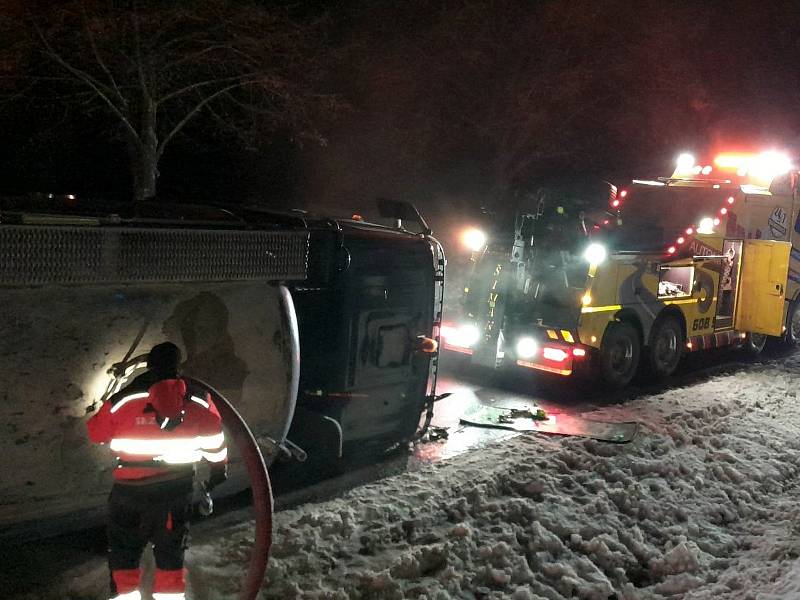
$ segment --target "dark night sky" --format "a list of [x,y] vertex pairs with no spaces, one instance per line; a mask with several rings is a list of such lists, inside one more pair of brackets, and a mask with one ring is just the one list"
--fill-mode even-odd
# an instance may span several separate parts
[[[247,148],[237,140],[215,134],[213,121],[200,119],[168,149],[160,165],[159,194],[167,200],[262,202],[276,206],[305,205],[345,213],[381,195],[413,200],[427,212],[439,213],[502,202],[516,190],[533,188],[546,178],[651,176],[667,174],[679,150],[709,151],[724,147],[779,147],[800,150],[800,9],[794,1],[673,3],[654,1],[440,2],[403,2],[328,3],[326,11],[326,75],[320,82],[324,92],[337,94],[347,107],[319,116],[318,125],[327,142],[323,145],[310,141],[299,144],[290,128],[264,135]],[[46,191],[102,196],[125,196],[130,185],[125,148],[111,137],[101,116],[48,110],[24,102],[2,105],[1,188],[7,192]],[[320,17],[311,8],[300,18]],[[13,3],[0,3],[5,13]]]

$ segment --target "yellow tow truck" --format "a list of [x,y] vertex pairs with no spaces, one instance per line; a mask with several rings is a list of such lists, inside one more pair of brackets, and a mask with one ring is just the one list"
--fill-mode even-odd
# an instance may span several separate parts
[[[736,344],[760,353],[770,335],[794,346],[800,343],[800,207],[798,172],[787,157],[777,152],[721,153],[703,162],[686,153],[679,156],[673,176],[649,180],[634,180],[622,189],[610,185],[609,205],[601,211],[539,205],[529,212],[517,215],[513,236],[491,235],[472,252],[473,271],[463,297],[461,313],[443,324],[444,349],[468,355],[470,361],[492,367],[513,366],[569,376],[576,372],[597,373],[610,387],[625,387],[642,366],[653,378],[671,375],[685,353]],[[473,232],[469,240],[482,239]]]

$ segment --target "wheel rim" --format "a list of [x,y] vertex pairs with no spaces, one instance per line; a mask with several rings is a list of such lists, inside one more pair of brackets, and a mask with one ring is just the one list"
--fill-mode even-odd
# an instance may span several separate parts
[[671,368],[678,354],[678,339],[675,331],[668,328],[660,331],[654,345],[653,354],[655,360],[656,366],[663,369],[667,369]]
[[633,358],[633,344],[631,340],[627,339],[617,339],[610,350],[609,357],[610,368],[616,373],[622,375],[626,374],[632,364]]

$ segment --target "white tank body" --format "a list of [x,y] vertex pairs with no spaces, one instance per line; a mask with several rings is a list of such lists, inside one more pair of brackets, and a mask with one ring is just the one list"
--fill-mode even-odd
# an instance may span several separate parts
[[[268,464],[274,456],[270,440],[283,441],[294,413],[297,379],[297,328],[290,297],[284,288],[266,281],[252,281],[160,283],[156,282],[64,285],[47,283],[33,286],[0,284],[0,479],[0,531],[26,523],[39,524],[96,511],[103,507],[112,483],[113,456],[107,447],[89,443],[85,422],[98,406],[113,378],[107,372],[113,364],[148,351],[153,345],[167,340],[176,343],[183,353],[182,372],[207,382],[232,402],[261,442]],[[233,455],[233,481],[227,485],[229,491],[245,485]],[[129,373],[129,380],[143,371]]]

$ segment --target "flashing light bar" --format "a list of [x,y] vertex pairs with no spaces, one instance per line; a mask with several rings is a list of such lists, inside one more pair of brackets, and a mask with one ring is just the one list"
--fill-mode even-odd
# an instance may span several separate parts
[[793,168],[792,161],[786,154],[774,151],[768,151],[757,154],[751,153],[726,153],[718,155],[714,160],[715,164],[721,168],[736,169],[738,175],[743,176],[751,174],[758,178],[770,178],[787,172]]
[[768,187],[770,182],[775,176],[784,174],[795,168],[790,158],[787,154],[772,150],[759,153],[719,153],[712,161],[713,165],[697,163],[695,157],[687,152],[678,156],[673,177],[681,178],[688,176],[709,176],[715,168],[724,171],[734,171],[738,177],[748,177],[755,183]]
[[691,154],[687,153],[683,153],[678,156],[676,163],[677,170],[684,171],[691,171],[695,165],[696,161],[695,157]]

